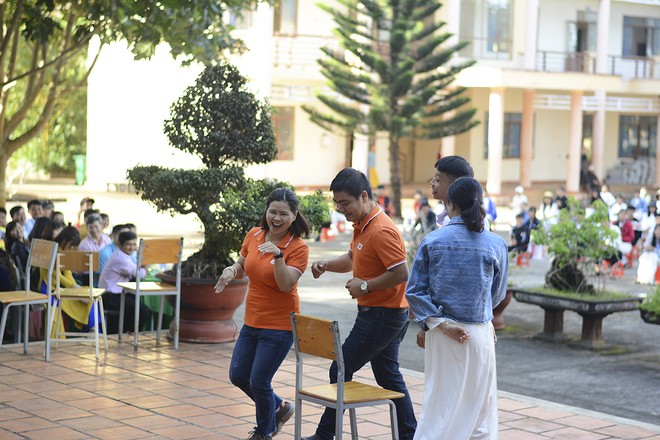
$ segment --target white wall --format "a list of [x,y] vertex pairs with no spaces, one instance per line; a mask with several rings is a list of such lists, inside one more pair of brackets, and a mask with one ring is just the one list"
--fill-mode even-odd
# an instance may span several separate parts
[[87,186],[103,190],[107,183],[126,181],[126,170],[138,164],[153,164],[165,166],[194,167],[201,163],[197,158],[179,151],[170,146],[163,132],[163,122],[169,115],[169,108],[187,86],[192,85],[200,70],[199,66],[180,68],[164,47],[158,49],[157,54],[151,61],[135,61],[123,44],[115,44],[103,49],[101,56],[89,79],[88,94]]

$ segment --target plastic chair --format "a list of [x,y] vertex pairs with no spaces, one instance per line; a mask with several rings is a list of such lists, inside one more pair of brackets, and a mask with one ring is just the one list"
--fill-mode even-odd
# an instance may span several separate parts
[[[181,283],[181,274],[180,270],[183,244],[183,238],[155,238],[151,239],[140,239],[137,257],[136,282],[122,282],[118,284],[122,289],[119,317],[118,342],[122,342],[125,300],[125,295],[129,293],[135,295],[134,347],[136,351],[138,347],[140,297],[152,295],[161,296],[157,330],[157,341],[160,341],[164,301],[164,296],[170,295],[175,296],[175,315],[172,323],[174,327],[174,347],[178,350],[179,342],[179,330]],[[174,264],[174,269],[176,273],[176,285],[164,282],[140,282],[140,267],[154,264]]]
[[525,266],[528,267],[530,266],[531,257],[531,253],[527,252],[522,252],[517,255],[516,260],[516,265],[519,267]]
[[[64,251],[57,254],[56,275],[56,288],[57,306],[54,314],[55,318],[56,340],[61,335],[78,339],[83,339],[94,338],[96,351],[96,358],[99,359],[99,324],[102,324],[102,333],[104,341],[104,345],[106,352],[108,347],[107,338],[107,329],[103,307],[102,296],[105,290],[101,288],[93,288],[93,274],[95,270],[99,265],[99,256],[98,252],[75,251]],[[79,332],[69,332],[59,333],[62,304],[62,300],[76,300],[92,303],[92,315],[96,321],[93,333],[83,334]],[[89,275],[88,285],[81,288],[60,288],[60,278],[62,270],[70,270],[76,272],[85,272]]]
[[[335,409],[337,413],[335,431],[335,440],[342,440],[343,414],[344,410],[349,409],[352,439],[358,439],[356,415],[355,409],[359,407],[382,405],[389,405],[390,413],[392,440],[398,440],[398,429],[396,413],[396,408],[391,399],[403,398],[404,394],[355,381],[344,382],[345,371],[338,325],[337,321],[330,321],[309,316],[291,313],[291,318],[296,359],[296,393],[295,432],[294,439],[299,440],[301,436],[302,410],[302,402],[307,401]],[[303,370],[304,364],[303,353],[332,360],[337,362],[338,372],[337,383],[303,387]]]
[[52,310],[50,306],[53,289],[52,282],[52,277],[55,264],[58,246],[56,242],[38,239],[33,239],[31,243],[28,262],[25,273],[30,275],[32,268],[46,269],[48,273],[47,284],[47,294],[30,291],[30,276],[25,276],[25,290],[0,292],[0,303],[4,306],[0,326],[0,345],[1,347],[9,311],[12,306],[24,306],[23,331],[22,331],[24,350],[24,355],[28,352],[30,305],[44,304],[46,308],[46,328],[44,337],[45,345],[44,357],[47,362],[50,356],[50,350],[51,316]]
[[624,265],[622,261],[617,261],[612,267],[610,274],[611,277],[624,277],[625,273]]

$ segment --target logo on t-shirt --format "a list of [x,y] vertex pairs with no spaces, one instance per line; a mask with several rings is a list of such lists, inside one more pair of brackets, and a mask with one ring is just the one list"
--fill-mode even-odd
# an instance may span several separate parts
[[357,245],[357,249],[360,250],[362,249],[363,245],[362,243],[358,243]]

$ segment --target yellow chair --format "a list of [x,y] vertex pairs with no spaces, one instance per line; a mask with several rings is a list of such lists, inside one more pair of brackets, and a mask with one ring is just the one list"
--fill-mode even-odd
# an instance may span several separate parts
[[[398,426],[395,406],[391,399],[403,398],[405,394],[354,381],[344,382],[345,371],[338,325],[337,321],[331,321],[295,313],[291,313],[291,318],[296,359],[296,393],[295,432],[294,439],[301,440],[302,402],[307,401],[335,409],[337,413],[335,431],[335,440],[342,440],[343,414],[345,408],[349,410],[352,439],[358,439],[356,414],[355,409],[359,407],[381,405],[389,405],[391,425],[392,439],[398,440]],[[337,362],[338,372],[337,383],[303,387],[303,354],[325,358]]]
[[[4,306],[0,326],[0,347],[3,339],[9,310],[12,306],[24,306],[23,332],[24,355],[28,351],[29,329],[28,331],[30,306],[36,304],[45,304],[46,314],[45,320],[46,326],[44,337],[45,343],[44,357],[47,362],[50,356],[50,350],[51,316],[52,310],[50,306],[53,289],[52,282],[52,277],[55,264],[58,246],[56,242],[38,239],[32,239],[26,270],[25,290],[4,292],[0,292],[0,303]],[[30,291],[30,275],[32,268],[46,269],[48,271],[47,294]]]
[[[58,252],[56,268],[56,286],[57,308],[54,314],[56,318],[55,328],[56,330],[56,340],[61,335],[77,339],[94,337],[96,352],[96,358],[99,359],[99,324],[102,324],[102,333],[106,352],[108,348],[107,337],[107,330],[104,313],[102,298],[105,289],[93,287],[93,274],[99,266],[99,256],[98,252],[77,251],[71,251]],[[94,332],[86,334],[78,332],[68,332],[60,333],[60,321],[62,306],[62,300],[76,300],[92,304],[92,312],[97,322],[100,314],[100,323],[96,322],[94,328]],[[83,272],[88,273],[89,278],[88,285],[81,288],[64,288],[60,287],[60,278],[62,270],[70,270],[73,272]]]
[[[161,332],[164,301],[164,296],[170,295],[175,296],[175,314],[172,322],[174,326],[174,347],[178,350],[179,339],[180,296],[181,288],[181,275],[180,271],[183,243],[183,238],[155,238],[151,239],[140,239],[137,257],[136,282],[122,282],[117,285],[122,288],[119,319],[118,339],[121,343],[123,330],[125,297],[126,293],[135,294],[134,349],[138,349],[139,316],[140,296],[161,296],[157,330],[157,341],[159,341]],[[174,285],[164,282],[140,282],[140,267],[154,264],[174,264],[176,281]]]

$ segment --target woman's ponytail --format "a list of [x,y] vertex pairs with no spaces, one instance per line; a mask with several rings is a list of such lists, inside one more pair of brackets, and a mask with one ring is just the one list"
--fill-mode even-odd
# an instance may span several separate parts
[[481,186],[478,181],[470,177],[461,177],[453,182],[449,187],[447,191],[447,200],[460,209],[460,215],[469,230],[475,232],[481,232],[484,228],[484,222],[486,214],[483,205],[483,192]]

